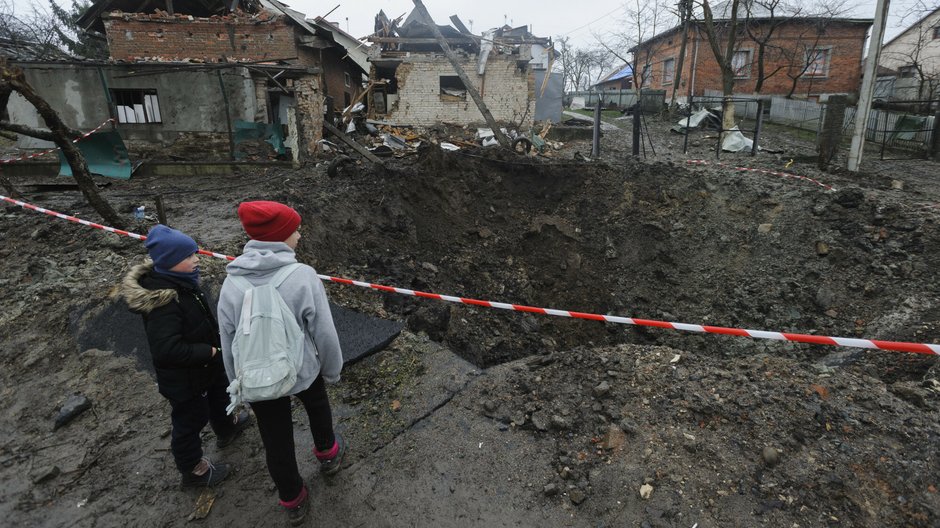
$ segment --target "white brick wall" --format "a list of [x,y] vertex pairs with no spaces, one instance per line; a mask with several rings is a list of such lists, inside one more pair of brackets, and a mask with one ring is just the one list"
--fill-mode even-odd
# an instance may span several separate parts
[[[462,101],[443,100],[440,94],[440,76],[457,76],[450,62],[441,54],[414,54],[401,63],[396,73],[399,89],[397,106],[390,109],[387,119],[393,123],[428,126],[443,122],[461,125],[474,124],[485,124],[482,115],[469,95]],[[528,126],[532,124],[535,109],[534,76],[530,67],[523,73],[516,65],[516,55],[497,55],[490,53],[483,77],[477,74],[477,56],[463,57],[460,64],[475,86],[480,91],[485,104],[498,122],[513,122]]]

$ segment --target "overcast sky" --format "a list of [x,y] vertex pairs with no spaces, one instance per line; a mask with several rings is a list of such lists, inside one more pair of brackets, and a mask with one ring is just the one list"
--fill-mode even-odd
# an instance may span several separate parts
[[[516,26],[531,25],[534,34],[544,37],[568,36],[576,46],[592,46],[596,42],[594,36],[616,31],[619,22],[623,20],[627,4],[622,0],[563,1],[559,0],[477,0],[467,1],[423,0],[437,24],[448,24],[450,15],[457,14],[474,33],[506,23]],[[359,38],[372,33],[375,15],[381,8],[391,19],[410,12],[414,5],[411,0],[286,0],[289,6],[311,18],[324,15],[340,4],[327,18]],[[900,17],[915,0],[893,0],[890,7],[886,41],[900,32]],[[859,18],[874,18],[875,0],[847,0],[851,10],[847,16]],[[46,6],[46,0],[13,0],[18,9],[27,9],[33,2]],[[64,6],[70,5],[70,0],[54,0]],[[635,6],[637,0],[631,0],[631,4]]]
[[[589,46],[595,42],[595,35],[617,30],[618,21],[623,20],[627,4],[622,0],[563,1],[559,0],[481,0],[465,1],[423,0],[437,24],[449,24],[449,16],[457,14],[476,33],[508,23],[515,26],[530,24],[535,35],[546,37],[569,36],[574,44]],[[357,38],[373,32],[374,16],[381,9],[391,18],[410,12],[414,5],[411,0],[327,0],[285,0],[287,4],[311,18],[325,14],[339,4],[338,8],[329,15],[328,20],[338,23]],[[887,34],[889,39],[901,31],[898,25],[900,16],[914,0],[893,0],[890,7]],[[859,18],[874,18],[875,0],[848,0],[847,6],[853,6],[848,16]]]

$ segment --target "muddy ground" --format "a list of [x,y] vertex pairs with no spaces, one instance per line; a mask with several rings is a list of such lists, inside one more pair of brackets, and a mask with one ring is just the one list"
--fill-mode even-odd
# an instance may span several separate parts
[[[940,384],[936,357],[765,341],[560,319],[436,302],[341,285],[327,286],[333,301],[371,315],[407,322],[407,330],[385,351],[345,369],[343,382],[331,389],[338,425],[352,445],[344,471],[329,483],[318,477],[312,457],[300,457],[315,500],[315,526],[615,526],[692,527],[939,526]],[[714,157],[711,140],[696,134],[688,156],[681,153],[682,137],[667,132],[672,120],[648,121],[656,154],[639,161],[629,158],[630,131],[607,131],[600,160],[576,161],[574,153],[590,154],[590,142],[570,142],[549,157],[522,157],[490,151],[443,152],[431,146],[379,169],[360,163],[239,171],[236,175],[115,181],[102,191],[128,218],[137,204],[153,210],[152,192],[164,193],[170,222],[213,251],[236,255],[244,241],[234,213],[238,201],[273,198],[295,206],[304,217],[299,255],[321,273],[446,294],[587,312],[756,329],[930,343],[940,342],[937,266],[940,164],[923,161],[865,161],[862,175],[814,169],[811,142],[787,130],[770,128],[764,138],[780,154],[723,155],[722,162],[774,170],[809,176],[835,188],[831,191],[805,180],[686,163],[686,159]],[[256,430],[220,454],[207,431],[207,454],[236,464],[238,472],[218,489],[206,519],[189,521],[200,493],[179,491],[169,448],[169,411],[150,378],[124,350],[81,350],[70,330],[78,318],[108,304],[108,291],[144,254],[140,243],[6,205],[0,211],[1,307],[0,318],[0,515],[14,526],[259,526],[282,522]],[[79,193],[32,188],[53,178],[17,180],[29,202],[94,219]],[[57,410],[73,392],[87,396],[94,406],[66,426],[52,430]],[[225,263],[202,261],[206,281],[217,288]],[[298,452],[308,452],[311,442],[298,418]],[[153,219],[130,226],[145,233]]]

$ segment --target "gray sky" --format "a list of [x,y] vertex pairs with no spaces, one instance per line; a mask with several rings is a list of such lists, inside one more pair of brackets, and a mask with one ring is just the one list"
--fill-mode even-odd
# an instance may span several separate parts
[[[472,31],[478,33],[482,30],[510,23],[515,26],[530,24],[535,35],[546,37],[569,36],[574,44],[589,46],[595,42],[594,34],[602,34],[617,30],[619,20],[623,20],[626,3],[622,0],[594,0],[579,2],[552,0],[484,0],[462,1],[423,0],[437,24],[449,23],[449,15],[457,14],[467,26],[473,21]],[[373,31],[374,16],[381,8],[391,18],[410,12],[414,5],[411,0],[326,0],[282,0],[293,8],[312,17],[324,14],[340,3],[340,6],[327,19],[338,23],[356,37],[367,35]],[[889,39],[901,31],[897,27],[899,16],[913,0],[893,0],[890,7],[887,34]],[[875,0],[847,0],[852,8],[848,16],[860,18],[874,18]]]
[[[581,2],[554,0],[481,0],[463,1],[423,0],[438,24],[449,23],[448,17],[456,13],[476,33],[508,23],[517,26],[530,24],[535,35],[546,37],[569,36],[573,44],[580,46],[592,46],[596,43],[594,35],[616,31],[619,23],[624,17],[626,3],[622,0],[593,0]],[[368,35],[373,31],[374,17],[381,8],[391,18],[410,12],[413,7],[412,0],[285,0],[289,6],[311,18],[325,14],[339,4],[338,8],[329,15],[328,19],[338,23],[356,37]],[[887,39],[891,38],[902,30],[898,27],[900,16],[914,0],[893,0],[889,12]],[[848,16],[860,18],[874,18],[875,0],[848,0],[851,10]],[[13,0],[17,10],[29,9],[32,4],[46,6],[46,0]],[[54,0],[61,5],[68,6],[71,0]]]

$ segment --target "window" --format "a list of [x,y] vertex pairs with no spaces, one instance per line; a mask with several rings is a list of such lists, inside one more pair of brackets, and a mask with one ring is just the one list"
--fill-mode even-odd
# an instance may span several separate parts
[[440,95],[442,100],[466,100],[467,90],[465,86],[458,76],[440,76],[439,80],[440,84]]
[[675,59],[670,58],[665,60],[663,64],[663,75],[662,84],[669,84],[673,83],[675,74]]
[[351,85],[351,78],[350,74],[348,72],[344,73],[344,82],[346,87],[350,87]]
[[162,123],[156,90],[132,89],[113,89],[111,93],[117,117],[118,123]]
[[807,52],[806,61],[807,67],[805,75],[809,77],[827,77],[829,64],[830,52],[830,48],[815,48]]
[[643,68],[641,78],[641,82],[642,80],[641,86],[644,87],[650,86],[652,74],[651,76],[651,64],[646,64]]
[[917,73],[916,66],[905,66],[898,68],[899,78],[914,78]]
[[739,50],[734,52],[731,65],[734,72],[735,78],[750,78],[751,59],[750,61],[751,54],[751,50]]

